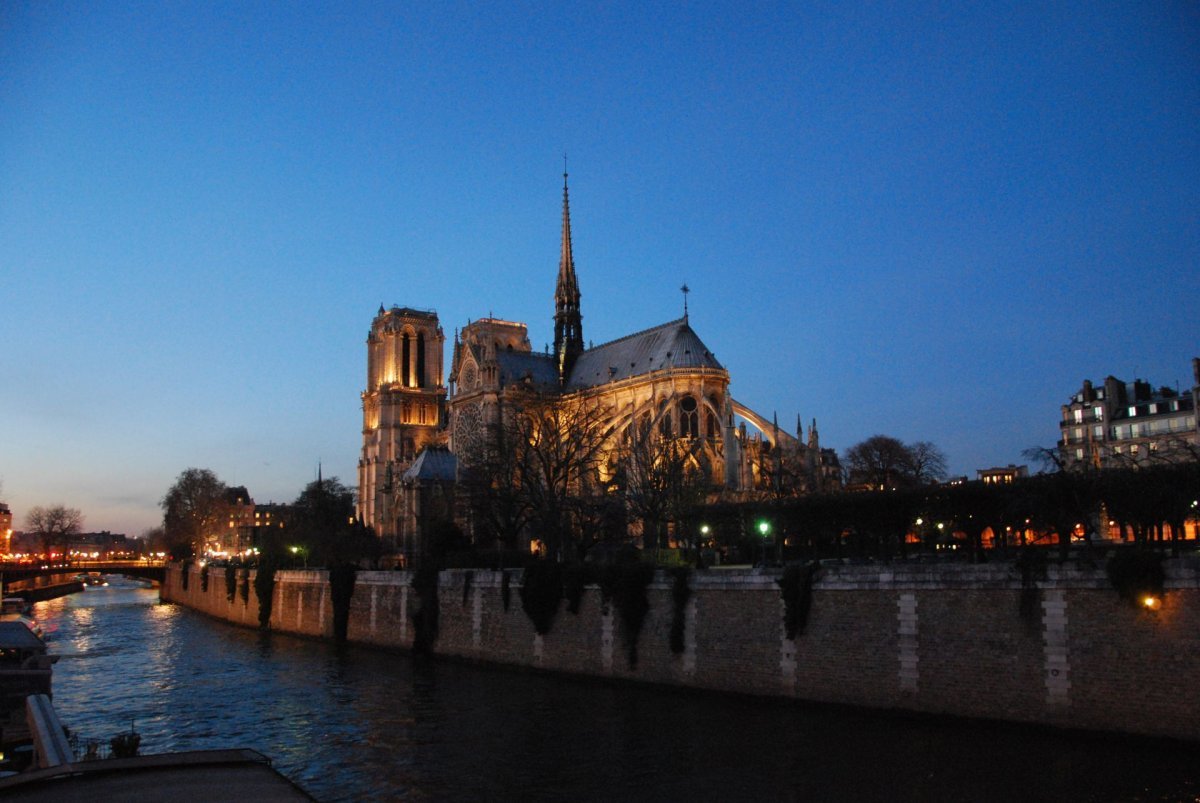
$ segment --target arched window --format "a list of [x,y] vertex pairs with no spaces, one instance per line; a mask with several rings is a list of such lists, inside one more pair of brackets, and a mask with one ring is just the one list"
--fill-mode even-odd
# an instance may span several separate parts
[[674,436],[672,424],[671,413],[668,411],[665,412],[660,420],[660,429],[661,435],[665,438],[670,438]]
[[422,388],[426,386],[425,371],[426,367],[425,362],[425,337],[424,332],[418,332],[416,338],[416,346],[417,350],[416,361],[416,375],[415,386]]
[[698,408],[695,397],[690,396],[684,396],[679,403],[680,415],[680,437],[695,438],[699,436]]
[[411,386],[411,374],[410,370],[411,360],[411,342],[409,333],[405,332],[402,336],[402,361],[401,384],[405,387]]
[[708,438],[713,439],[718,438],[718,429],[717,418],[715,414],[710,411],[706,413],[706,433]]

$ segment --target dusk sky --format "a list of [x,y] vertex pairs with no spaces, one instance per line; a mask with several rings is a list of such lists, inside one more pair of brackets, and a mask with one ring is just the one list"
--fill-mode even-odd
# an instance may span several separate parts
[[1086,378],[1117,377],[1190,388],[1192,356],[1200,356],[1200,6],[1193,2],[920,4],[665,4],[69,3],[0,1],[0,494],[22,530],[30,506],[61,503],[82,510],[85,528],[139,535],[162,520],[158,502],[182,469],[208,467],[261,502],[293,500],[318,469],[355,485],[369,326],[380,303],[437,310],[450,345],[456,326],[487,315],[526,322],[536,350],[551,340],[564,151],[569,157],[574,249],[587,339],[597,344],[680,316],[686,281],[692,326],[731,374],[733,397],[793,430],[797,416],[818,420],[823,445],[840,451],[875,433],[939,444],[955,475],[1022,460],[1022,449],[1055,444],[1059,408]]

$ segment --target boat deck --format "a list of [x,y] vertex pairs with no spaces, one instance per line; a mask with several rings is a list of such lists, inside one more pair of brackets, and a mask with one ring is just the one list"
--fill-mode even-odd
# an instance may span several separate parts
[[265,756],[251,749],[232,749],[140,756],[132,758],[77,762],[46,769],[29,771],[0,780],[0,796],[6,801],[57,801],[63,803],[92,803],[96,800],[157,801],[168,799],[175,803],[210,803],[215,800],[290,801],[313,801],[312,797],[273,768]]

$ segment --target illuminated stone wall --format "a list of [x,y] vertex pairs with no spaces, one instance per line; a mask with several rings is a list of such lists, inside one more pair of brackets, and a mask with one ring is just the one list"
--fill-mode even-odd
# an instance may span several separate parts
[[[793,642],[784,636],[782,602],[774,576],[757,572],[716,570],[691,576],[692,597],[686,607],[684,652],[671,653],[669,637],[673,614],[670,580],[661,575],[649,591],[650,608],[638,644],[638,664],[631,668],[618,617],[602,610],[599,589],[588,588],[578,616],[561,609],[548,635],[537,636],[519,601],[520,571],[510,572],[510,607],[504,610],[501,572],[474,570],[465,593],[466,571],[442,572],[439,590],[440,629],[434,652],[466,659],[661,684],[912,711],[1200,739],[1200,686],[1190,681],[1200,675],[1200,568],[1168,561],[1168,592],[1159,611],[1134,610],[1118,598],[1101,571],[1050,568],[1031,618],[1020,617],[1020,578],[1007,566],[826,567],[816,586],[807,627]],[[412,612],[419,603],[408,572],[359,572],[354,593],[349,638],[358,643],[405,649],[413,644]],[[331,600],[324,571],[279,572],[271,628],[307,636],[332,636]],[[195,568],[185,592],[175,567],[163,587],[163,597],[236,624],[257,626],[257,598],[227,600],[222,571],[214,570],[205,594]]]

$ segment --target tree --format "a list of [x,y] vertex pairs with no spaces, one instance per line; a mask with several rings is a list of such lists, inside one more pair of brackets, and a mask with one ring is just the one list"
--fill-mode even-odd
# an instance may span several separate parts
[[617,479],[631,513],[642,520],[644,544],[648,548],[656,548],[664,543],[665,527],[669,520],[681,520],[703,497],[706,483],[693,455],[693,447],[701,442],[665,436],[647,423],[631,423],[625,434],[625,442],[619,453]]
[[529,501],[520,486],[525,445],[520,430],[511,419],[490,427],[486,434],[474,433],[476,437],[459,436],[460,441],[457,445],[460,461],[460,491],[464,496],[474,522],[476,539],[485,541],[496,540],[511,549],[530,521],[531,511]]
[[228,525],[229,507],[226,495],[226,487],[211,470],[188,468],[180,474],[160,503],[164,512],[163,527],[166,550],[175,558],[188,557],[202,550],[206,538],[213,537],[224,527]]
[[511,439],[521,492],[529,507],[531,520],[552,555],[575,558],[590,545],[581,542],[570,526],[570,514],[573,501],[594,494],[600,482],[600,465],[612,430],[610,409],[597,401],[580,398],[563,398],[528,392],[518,397],[512,411],[512,424],[515,430]]
[[844,456],[850,483],[864,483],[877,490],[889,489],[908,484],[908,468],[909,462],[906,448],[902,442],[889,436],[875,435],[849,448]]
[[337,477],[316,480],[308,484],[293,503],[286,529],[288,545],[304,551],[305,557],[315,565],[333,567],[346,564],[355,564],[363,558],[377,558],[379,550],[378,539],[356,518],[354,492],[341,483]]
[[61,505],[55,505],[47,507],[34,506],[27,515],[26,524],[29,530],[38,535],[42,545],[43,553],[47,556],[57,545],[65,556],[68,550],[70,538],[79,532],[83,521],[83,516],[79,510]]
[[943,452],[934,444],[928,441],[918,441],[906,447],[908,454],[908,468],[913,478],[918,485],[930,485],[939,482],[945,478],[947,471],[946,458]]
[[877,490],[889,490],[934,484],[944,478],[946,471],[946,458],[939,448],[926,440],[907,445],[895,438],[883,435],[875,435],[848,449],[844,457],[849,482],[866,484]]

